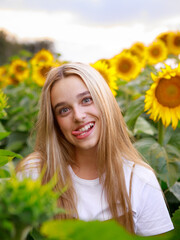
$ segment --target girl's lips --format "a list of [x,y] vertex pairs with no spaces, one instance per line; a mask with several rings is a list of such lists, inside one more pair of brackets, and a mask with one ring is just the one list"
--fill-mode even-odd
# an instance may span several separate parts
[[[95,122],[90,122],[88,123],[87,123],[83,125],[82,125],[79,127],[78,128],[77,130],[74,131],[72,131],[72,136],[73,134],[76,138],[81,139],[86,137],[89,136],[89,135],[92,131],[93,127],[94,129],[95,124]],[[81,129],[82,128],[90,124],[91,123],[93,123],[94,125],[88,129],[84,131],[79,131],[78,129]]]

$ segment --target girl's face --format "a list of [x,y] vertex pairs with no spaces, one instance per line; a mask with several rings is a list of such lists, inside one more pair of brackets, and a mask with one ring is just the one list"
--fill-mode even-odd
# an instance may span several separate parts
[[51,101],[54,113],[59,126],[66,139],[77,148],[87,150],[96,147],[99,140],[100,134],[100,121],[99,117],[100,115],[99,111],[95,105],[88,89],[85,84],[81,79],[81,78],[75,75],[72,75],[60,80],[56,82],[51,91]]

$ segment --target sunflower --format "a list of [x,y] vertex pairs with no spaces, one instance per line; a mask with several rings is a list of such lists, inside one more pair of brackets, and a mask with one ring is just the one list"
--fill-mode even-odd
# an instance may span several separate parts
[[27,62],[20,59],[17,59],[15,60],[11,63],[9,71],[10,75],[12,75],[13,78],[17,79],[18,82],[21,82],[28,77],[29,73],[28,64]]
[[46,62],[50,63],[54,61],[54,58],[51,52],[45,49],[43,49],[41,50],[35,54],[35,55],[31,60],[31,64],[34,65],[41,63],[48,63]]
[[164,32],[160,34],[155,38],[158,40],[159,40],[163,41],[166,46],[168,46],[168,37],[170,33],[171,32]]
[[168,45],[170,53],[177,55],[180,54],[180,32],[175,32],[177,33],[172,33],[168,35],[168,40],[167,38],[168,44]]
[[116,73],[118,77],[123,79],[127,81],[129,81],[137,77],[141,70],[141,64],[139,64],[139,61],[137,57],[135,56],[134,56],[128,52],[122,51],[124,52],[122,52],[114,57],[113,61],[112,59],[115,69]]
[[32,75],[33,81],[37,83],[39,86],[43,86],[47,75],[50,70],[53,66],[54,67],[60,66],[56,63],[52,63],[44,62],[45,63],[40,63],[37,65],[32,65],[32,73],[33,71]]
[[131,53],[130,54],[137,57],[139,61],[139,64],[141,64],[141,68],[143,68],[145,65],[147,56],[146,58],[146,48],[142,43],[138,42],[134,44],[133,44],[130,49],[127,50]]
[[166,46],[163,41],[159,40],[157,40],[155,41],[147,47],[147,60],[148,64],[153,65],[160,62],[165,60],[166,59],[168,54],[168,50]]
[[146,48],[146,46],[141,42],[136,42],[130,47],[134,49],[134,48],[139,50],[141,53],[145,52]]
[[97,61],[98,62],[105,63],[107,66],[107,68],[111,68],[113,66],[111,60],[110,59],[106,59],[104,58]]
[[118,89],[116,82],[116,77],[115,72],[113,68],[110,64],[107,64],[109,63],[104,60],[106,59],[101,59],[103,60],[99,60],[93,64],[89,64],[98,71],[103,77],[106,81],[110,88],[114,96],[118,95],[117,94],[116,90]]
[[146,113],[150,115],[150,119],[154,120],[152,121],[157,121],[161,119],[164,126],[167,127],[172,121],[172,126],[175,130],[176,126],[177,128],[178,120],[180,120],[180,63],[177,68],[173,69],[172,70],[170,66],[166,65],[165,64],[165,68],[161,70],[163,71],[158,73],[158,76],[152,74],[152,78],[154,82],[151,86],[151,88],[146,92],[145,101],[145,106],[144,110],[149,112]]
[[0,87],[4,87],[8,85],[7,78],[8,71],[6,67],[5,66],[1,66],[0,69]]

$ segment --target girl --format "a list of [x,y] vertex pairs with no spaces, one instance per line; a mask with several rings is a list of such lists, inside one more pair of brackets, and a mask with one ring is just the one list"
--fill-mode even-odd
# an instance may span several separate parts
[[43,177],[42,184],[47,183],[57,172],[58,176],[58,182],[54,190],[59,191],[68,183],[68,190],[58,199],[58,206],[67,209],[67,214],[57,216],[61,219],[74,218],[87,221],[97,219],[102,221],[112,219],[114,219],[132,233],[147,236],[160,234],[173,229],[172,223],[164,201],[163,195],[157,180],[150,166],[143,161],[138,153],[133,146],[129,138],[126,126],[119,107],[111,91],[103,77],[91,66],[80,63],[69,63],[53,69],[49,73],[42,91],[40,106],[40,110],[37,125],[37,136],[35,146],[35,151],[23,161],[21,162],[19,167],[24,169],[26,175],[30,175],[36,179],[43,168],[47,169]]

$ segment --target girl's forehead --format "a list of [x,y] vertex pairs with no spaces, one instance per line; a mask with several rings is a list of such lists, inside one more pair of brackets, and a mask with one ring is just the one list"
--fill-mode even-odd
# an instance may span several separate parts
[[81,96],[82,93],[89,93],[89,91],[87,87],[81,78],[73,75],[74,76],[69,76],[62,79],[56,82],[54,86],[52,87],[51,92],[51,101],[54,102],[55,102],[56,99],[61,100],[63,101],[77,98],[77,96]]

